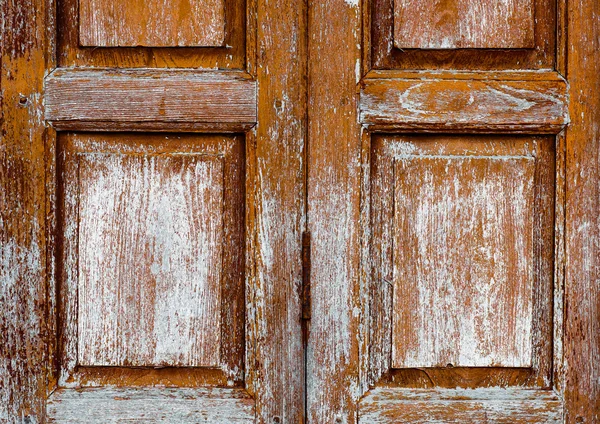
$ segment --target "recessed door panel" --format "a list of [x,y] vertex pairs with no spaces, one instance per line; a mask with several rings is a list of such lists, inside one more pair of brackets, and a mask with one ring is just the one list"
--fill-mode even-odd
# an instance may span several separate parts
[[220,357],[220,321],[223,241],[223,158],[199,155],[140,155],[89,153],[79,155],[78,296],[78,364],[86,366],[218,366]]
[[492,366],[531,367],[532,324],[534,176],[535,160],[533,156],[433,156],[404,155],[394,159],[395,183],[393,253],[393,294],[392,368],[463,366],[472,367]]

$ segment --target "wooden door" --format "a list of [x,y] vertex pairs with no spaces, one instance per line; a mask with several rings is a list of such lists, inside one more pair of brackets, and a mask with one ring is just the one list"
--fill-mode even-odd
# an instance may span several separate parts
[[527,0],[523,1],[327,0],[309,4],[309,91],[308,228],[311,234],[311,321],[307,352],[307,418],[310,423],[551,422],[600,422],[600,355],[598,268],[599,257],[598,101],[598,43],[600,8],[598,1]]
[[105,0],[22,0],[2,2],[0,201],[0,423],[97,422],[421,423],[426,422],[600,422],[599,158],[600,146],[600,5],[596,0],[448,1],[404,0],[193,0],[112,2]]
[[276,8],[261,0],[177,0],[173,1],[34,0],[3,3],[2,84],[3,95],[2,199],[1,379],[0,422],[36,423],[175,422],[301,422],[304,414],[304,375],[301,328],[302,236],[304,215],[305,47],[305,5],[299,1],[280,2]]

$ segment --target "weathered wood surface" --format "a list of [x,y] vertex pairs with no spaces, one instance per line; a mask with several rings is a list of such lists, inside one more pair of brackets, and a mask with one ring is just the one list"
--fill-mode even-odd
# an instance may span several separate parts
[[359,423],[443,423],[461,423],[466,422],[489,423],[561,423],[563,414],[562,402],[556,394],[552,391],[517,389],[478,389],[474,390],[454,389],[434,389],[430,390],[408,389],[392,389],[376,388],[368,393],[360,402],[359,411]]
[[[83,130],[125,130],[162,128],[164,132],[172,129],[171,125],[193,127],[225,126],[230,131],[241,131],[254,125],[257,119],[256,84],[247,74],[240,72],[209,72],[142,70],[56,70],[46,80],[46,118],[56,129]],[[99,128],[100,122],[106,125]]]
[[306,356],[307,366],[307,418],[310,423],[356,423],[356,403],[361,394],[359,383],[359,337],[360,313],[363,303],[359,296],[359,253],[361,128],[357,118],[357,84],[361,78],[361,33],[362,3],[356,0],[326,0],[309,4],[310,34],[308,38],[309,129],[307,197],[308,195],[308,228],[311,234],[311,322]]
[[533,48],[535,24],[534,19],[534,0],[482,1],[476,0],[394,0],[394,43],[397,48],[406,49],[501,48]]
[[[458,135],[424,135],[375,135],[368,145],[369,151],[366,155],[369,177],[363,189],[365,202],[370,214],[363,218],[366,234],[364,258],[364,267],[369,276],[364,276],[368,290],[369,319],[364,329],[369,340],[367,369],[368,383],[417,388],[440,387],[466,387],[470,388],[518,385],[530,387],[552,388],[552,379],[553,259],[554,246],[553,215],[555,186],[554,136]],[[533,179],[534,196],[531,207],[533,237],[529,256],[533,272],[531,305],[533,309],[531,356],[532,369],[485,367],[473,368],[459,367],[447,367],[443,362],[441,368],[403,369],[391,369],[393,323],[392,315],[394,299],[394,264],[402,254],[394,240],[395,193],[396,179],[394,169],[395,158],[418,157],[473,157],[535,157],[536,163]],[[410,302],[404,302],[406,310],[416,307]],[[453,254],[451,252],[437,251],[435,255]],[[406,216],[414,216],[418,211],[409,211]],[[398,282],[407,282],[397,274]],[[447,319],[454,319],[451,313]],[[447,343],[443,338],[440,343]]]
[[247,161],[254,179],[247,181],[251,204],[246,225],[254,231],[250,238],[250,253],[252,257],[247,266],[253,271],[248,281],[248,335],[246,344],[248,369],[247,385],[256,399],[258,423],[303,423],[305,382],[300,293],[302,282],[302,234],[305,223],[306,124],[306,72],[307,4],[302,0],[258,0],[256,4],[257,32],[257,57],[256,76],[258,87],[258,125],[246,135],[251,154]]
[[218,366],[220,358],[220,325],[224,199],[223,163],[221,158],[198,155],[138,156],[97,153],[79,154],[78,264],[78,365],[116,366]]
[[[372,61],[370,68],[379,69],[483,70],[555,69],[557,29],[557,0],[506,0],[500,1],[466,0],[369,0],[371,14],[365,21],[364,32],[370,39],[366,49],[371,55],[366,61]],[[483,48],[443,48],[444,42],[436,34],[440,32],[448,35],[447,45],[455,44],[464,47],[478,43],[498,42],[500,36],[496,31],[510,31],[510,36],[501,38],[500,43],[528,43],[530,48],[505,48],[499,49]],[[437,45],[441,48],[399,48],[395,37],[420,43]],[[517,16],[523,17],[520,22],[515,21],[507,22],[499,12],[514,10]],[[393,12],[409,2],[413,6],[402,21],[398,22],[399,15]],[[442,6],[447,12],[416,14],[429,7]],[[457,13],[459,5],[464,10],[468,5],[476,5],[473,15]],[[499,20],[484,20],[494,15],[499,16]],[[414,30],[406,30],[403,26],[407,23]],[[527,29],[535,21],[535,31]],[[456,27],[452,21],[459,21],[461,26]],[[461,31],[464,38],[456,38]],[[468,27],[475,30],[467,34]],[[529,16],[534,12],[533,21]]]
[[16,2],[0,1],[0,13],[2,20],[0,35],[1,68],[0,73],[1,118],[0,123],[0,423],[43,422],[45,401],[47,352],[45,348],[46,322],[46,255],[46,180],[45,143],[52,144],[52,137],[45,132],[43,118],[43,77],[46,69],[51,66],[52,58],[47,55],[48,30],[53,28],[46,15],[49,2],[25,0]]
[[[206,0],[214,4],[224,3],[223,15],[225,24],[224,37],[217,47],[197,47],[175,48],[153,47],[113,47],[91,48],[80,45],[79,6],[80,0],[61,0],[56,3],[56,22],[59,30],[56,39],[57,60],[60,67],[130,68],[178,68],[201,69],[228,69],[247,70],[251,62],[254,63],[255,41],[253,34],[256,30],[255,14],[251,11],[255,8],[255,0]],[[180,12],[176,9],[157,10],[152,11],[152,15],[174,16]],[[132,7],[128,4],[140,5],[142,1],[134,0],[130,2],[113,2],[122,9]],[[165,0],[150,0],[154,4],[183,3],[184,0],[169,1]],[[91,0],[97,3],[110,4],[105,0]],[[127,31],[116,28],[111,30],[115,33]],[[199,4],[200,0],[191,0],[190,5],[194,3]],[[143,21],[133,25],[145,26]],[[250,55],[246,56],[247,49]],[[159,32],[166,31],[161,28]],[[189,28],[193,28],[193,23]]]
[[[63,134],[59,141],[58,161],[59,271],[57,276],[59,302],[59,386],[74,387],[103,383],[114,385],[137,385],[141,382],[167,381],[170,386],[194,381],[225,385],[242,384],[244,377],[245,276],[244,239],[245,188],[244,145],[241,136],[204,135],[93,134]],[[211,366],[220,368],[218,374],[210,370],[191,372],[186,378],[176,371],[151,373],[122,367],[127,365],[176,366]],[[76,365],[97,365],[94,370]]]
[[568,423],[600,423],[600,106],[600,2],[593,0],[577,0],[568,3],[568,33],[567,76],[570,86],[570,113],[573,120],[566,133],[566,208],[565,309],[564,346],[566,419]]
[[140,388],[98,388],[81,390],[59,389],[51,395],[48,404],[48,422],[71,424],[120,423],[124,422],[133,423],[213,423],[217,424],[238,423],[255,423],[254,400],[242,389]]
[[392,368],[405,368],[460,366],[485,367],[490,366],[531,367],[532,342],[533,236],[535,158],[531,156],[452,156],[402,155],[395,157],[394,240]]
[[101,47],[118,46],[158,46],[165,47],[218,46],[223,43],[225,29],[224,0],[133,0],[125,2],[115,2],[111,0],[79,0],[79,38],[81,46],[97,46]]
[[[420,79],[416,73],[408,74],[410,78],[402,78],[402,73],[391,73],[389,79],[379,77],[365,79],[362,84],[360,104],[360,118],[362,123],[377,131],[398,130],[464,131],[543,133],[558,133],[568,122],[567,86],[565,81],[547,73],[549,80],[540,80],[540,74],[532,73],[530,78],[516,81],[503,76],[501,80],[476,78],[466,79],[464,74],[457,80],[449,73],[434,75],[426,74]],[[498,77],[497,72],[488,76],[494,78]]]

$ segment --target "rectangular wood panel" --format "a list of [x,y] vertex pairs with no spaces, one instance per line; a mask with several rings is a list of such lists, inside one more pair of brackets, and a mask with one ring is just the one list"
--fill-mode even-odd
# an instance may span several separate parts
[[553,391],[514,389],[501,389],[497,388],[469,390],[455,389],[435,389],[429,390],[376,388],[368,393],[360,402],[358,423],[378,423],[382,424],[403,423],[506,423],[533,423],[545,424],[562,422],[563,411],[562,402]]
[[406,49],[501,48],[534,48],[534,0],[506,0],[502,1],[474,0],[394,0],[394,43],[397,48]]
[[254,400],[243,390],[238,389],[144,388],[97,388],[81,390],[58,390],[52,394],[48,402],[48,419],[50,423],[80,424],[121,423],[198,423],[202,422],[220,424],[239,423],[255,423]]
[[224,0],[132,0],[125,2],[117,2],[110,0],[79,0],[79,38],[81,46],[97,46],[101,47],[122,46],[153,46],[157,47],[194,46],[222,46],[225,34]]
[[535,159],[530,156],[426,156],[404,155],[395,158],[394,267],[394,283],[392,366],[396,368],[452,366],[489,366],[530,367],[532,358],[533,212]]
[[220,358],[221,261],[223,237],[223,166],[221,158],[198,155],[173,155],[149,156],[87,153],[79,156],[79,170],[78,351],[79,365],[114,366],[217,366]]

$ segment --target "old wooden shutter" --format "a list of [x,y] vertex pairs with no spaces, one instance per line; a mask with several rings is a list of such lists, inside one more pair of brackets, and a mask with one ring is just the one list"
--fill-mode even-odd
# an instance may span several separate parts
[[307,353],[307,416],[310,422],[404,423],[408,422],[597,422],[600,400],[597,369],[590,364],[599,358],[598,305],[598,124],[598,33],[600,13],[599,2],[538,0],[516,1],[332,0],[309,6],[309,104],[308,227],[311,233],[312,318]]
[[543,422],[591,423],[600,421],[599,167],[600,113],[600,4],[593,0],[508,0],[504,1],[350,0],[171,0],[23,0],[2,2],[0,194],[0,422],[258,422],[262,423]]

